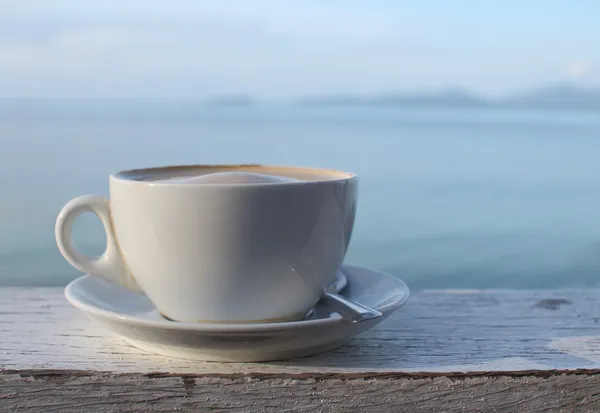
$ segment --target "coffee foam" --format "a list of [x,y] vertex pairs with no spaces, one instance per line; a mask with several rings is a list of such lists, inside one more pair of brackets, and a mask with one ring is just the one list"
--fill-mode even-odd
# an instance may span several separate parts
[[[233,184],[288,183],[308,181],[321,181],[347,179],[356,176],[350,173],[326,169],[276,166],[253,164],[242,164],[238,165],[187,165],[159,167],[129,170],[120,172],[112,176],[115,178],[136,181],[172,184],[191,184],[195,183],[202,184],[225,184],[229,183]],[[210,178],[205,178],[209,175],[217,175]]]
[[297,182],[301,180],[290,177],[235,171],[228,171],[226,172],[222,172],[210,173],[192,176],[177,176],[169,178],[156,179],[154,182],[173,184],[256,184]]

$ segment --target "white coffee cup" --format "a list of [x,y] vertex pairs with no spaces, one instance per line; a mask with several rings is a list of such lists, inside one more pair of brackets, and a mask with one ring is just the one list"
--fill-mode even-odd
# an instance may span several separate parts
[[[288,321],[300,319],[321,297],[326,287],[334,281],[349,244],[355,218],[358,178],[352,173],[324,169],[249,165],[199,165],[152,168],[124,171],[110,176],[110,200],[97,196],[81,196],[70,201],[59,214],[56,224],[56,238],[59,249],[69,263],[83,272],[113,281],[133,290],[145,293],[165,317],[181,322],[242,323]],[[88,211],[96,214],[104,224],[108,246],[102,256],[94,259],[81,253],[73,246],[71,238],[72,225],[77,216]]]

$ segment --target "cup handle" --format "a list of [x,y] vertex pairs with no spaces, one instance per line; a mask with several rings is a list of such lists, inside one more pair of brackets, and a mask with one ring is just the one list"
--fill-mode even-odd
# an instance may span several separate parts
[[[59,214],[56,222],[55,231],[56,242],[61,253],[72,266],[81,271],[88,274],[101,277],[110,281],[115,282],[131,290],[138,292],[143,291],[130,274],[120,253],[114,235],[110,213],[109,202],[105,197],[87,195],[75,198],[66,204]],[[90,257],[77,250],[72,241],[72,226],[77,217],[85,212],[92,212],[102,221],[106,234],[106,249],[100,257]]]

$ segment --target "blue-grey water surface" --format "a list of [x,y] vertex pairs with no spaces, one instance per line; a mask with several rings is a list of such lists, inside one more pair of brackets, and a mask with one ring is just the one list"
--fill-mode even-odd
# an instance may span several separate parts
[[[488,109],[266,106],[214,107],[186,102],[82,101],[1,102],[0,108],[0,285],[63,285],[78,275],[59,254],[54,243],[54,221],[60,208],[72,197],[82,194],[108,194],[108,174],[121,169],[159,165],[195,163],[264,163],[337,168],[360,174],[360,200],[354,235],[347,262],[386,270],[404,278],[412,288],[452,287],[457,288],[505,287],[510,288],[584,286],[600,282],[600,114],[594,112]],[[105,235],[97,219],[87,215],[76,224],[76,239],[83,251],[101,253]]]

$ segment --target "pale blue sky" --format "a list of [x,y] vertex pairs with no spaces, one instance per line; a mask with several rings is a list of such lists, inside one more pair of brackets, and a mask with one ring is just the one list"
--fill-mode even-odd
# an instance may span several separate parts
[[490,95],[509,93],[554,82],[571,81],[590,86],[600,86],[600,2],[594,0],[552,1],[530,0],[522,1],[446,0],[382,1],[253,0],[249,1],[145,0],[0,0],[0,97],[175,97],[198,98],[221,93],[246,93],[265,98],[282,98],[319,94],[359,94],[459,87]]

